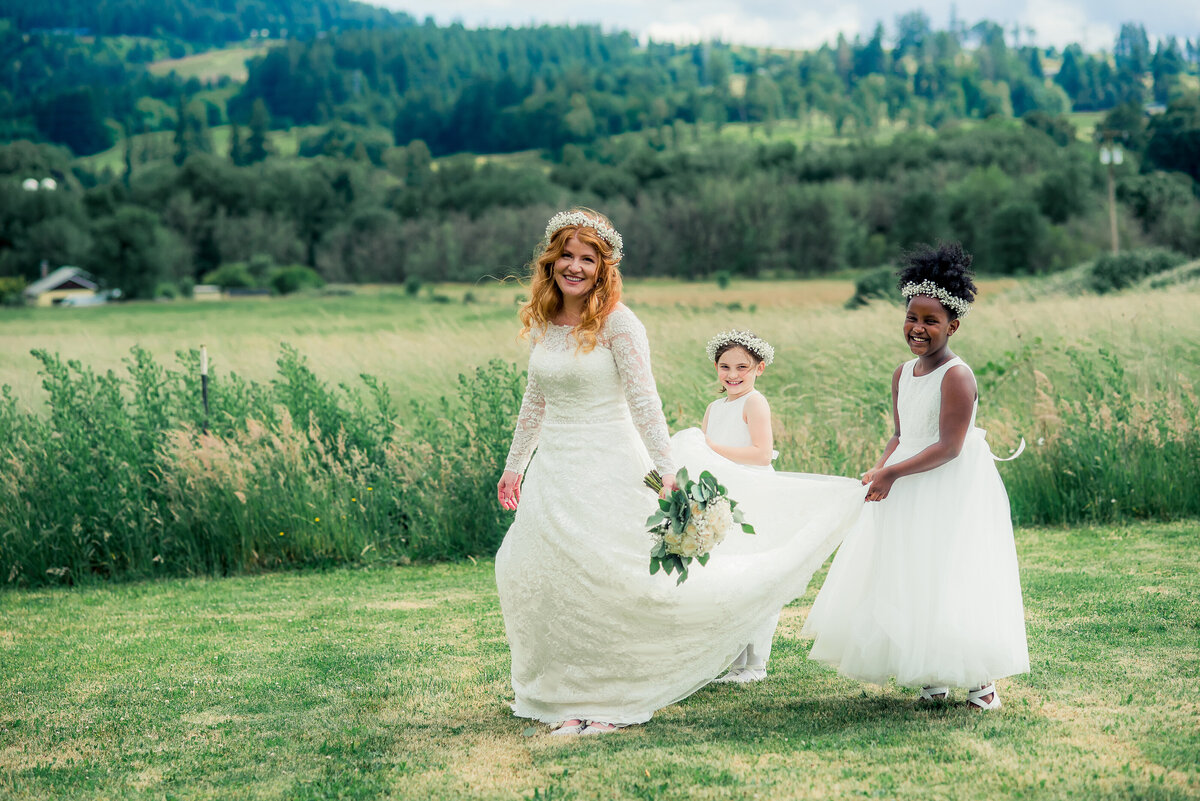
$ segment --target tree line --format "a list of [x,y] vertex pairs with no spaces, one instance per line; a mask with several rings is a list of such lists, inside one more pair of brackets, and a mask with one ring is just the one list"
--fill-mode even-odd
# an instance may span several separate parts
[[310,38],[322,32],[345,29],[397,27],[414,24],[410,16],[352,0],[187,0],[55,0],[49,3],[38,0],[0,0],[0,18],[10,19],[21,32],[76,30],[99,36],[137,36],[176,39],[198,44],[217,45],[244,40],[263,31],[274,37]]
[[[945,238],[962,239],[985,273],[1014,274],[1053,271],[1093,257],[1107,249],[1106,175],[1093,143],[1076,140],[1069,120],[1035,111],[1022,120],[1000,119],[961,124],[936,133],[904,133],[888,141],[805,147],[763,136],[744,144],[712,136],[710,129],[680,124],[563,148],[558,159],[478,160],[469,154],[436,160],[423,141],[383,149],[380,167],[339,147],[307,159],[268,158],[239,166],[227,155],[197,152],[181,162],[160,161],[108,182],[77,170],[65,150],[23,142],[0,147],[0,249],[0,274],[35,278],[38,262],[82,265],[132,298],[175,293],[233,263],[261,285],[276,266],[304,265],[331,282],[407,282],[464,281],[521,274],[545,219],[557,208],[579,202],[606,210],[628,241],[627,274],[704,278],[717,274],[803,276],[881,264],[916,242]],[[1116,171],[1120,221],[1125,245],[1155,244],[1200,257],[1200,177],[1193,144],[1200,131],[1200,98],[1188,95],[1131,133],[1128,157]],[[16,179],[30,173],[62,176],[60,192],[24,192]]]
[[[389,31],[354,31],[273,50],[251,64],[249,79],[230,106],[230,116],[244,118],[253,100],[261,98],[280,125],[325,123],[335,119],[390,129],[398,145],[420,138],[437,155],[466,151],[505,152],[583,142],[669,123],[770,122],[818,113],[832,120],[838,133],[870,131],[885,122],[936,126],[955,119],[1099,109],[1156,99],[1164,103],[1187,86],[1180,78],[1200,62],[1200,42],[1166,37],[1152,50],[1143,26],[1127,23],[1114,44],[1115,62],[1072,45],[1063,52],[1010,41],[1003,26],[990,22],[935,31],[923,11],[899,16],[890,37],[880,23],[869,39],[838,39],[813,51],[788,53],[709,42],[703,44],[637,43],[626,33],[607,34],[590,27],[483,30],[427,25]],[[1050,62],[1062,64],[1051,76]]]
[[[374,129],[400,146],[421,139],[436,156],[466,151],[489,153],[560,147],[673,123],[774,123],[780,120],[825,119],[842,135],[864,134],[884,124],[935,128],[953,120],[1102,109],[1154,100],[1163,104],[1188,87],[1186,78],[1200,66],[1200,40],[1166,38],[1152,47],[1143,26],[1127,23],[1114,43],[1113,55],[1086,53],[1079,47],[1041,48],[989,21],[935,30],[923,11],[899,15],[890,31],[879,23],[869,38],[841,36],[815,50],[791,53],[712,42],[690,45],[636,41],[629,33],[607,33],[589,26],[469,30],[460,25],[415,24],[401,14],[375,20],[320,8],[318,35],[300,36],[289,29],[287,44],[268,49],[250,63],[248,79],[232,98],[207,99],[206,125],[250,124],[255,101],[262,101],[277,128],[339,122]],[[0,0],[13,6],[0,31],[0,140],[30,139],[65,144],[78,156],[106,150],[120,136],[180,125],[180,116],[161,109],[189,104],[208,87],[197,80],[149,74],[145,62],[208,45],[209,39],[85,37],[28,29],[33,7],[27,0]],[[240,0],[217,15],[224,25],[257,26],[259,4],[271,20],[297,18],[296,3]],[[193,20],[206,6],[178,0],[177,20]],[[149,14],[157,4],[134,2],[125,7]],[[112,29],[127,33],[141,29],[125,23]],[[59,20],[88,18],[83,12]]]

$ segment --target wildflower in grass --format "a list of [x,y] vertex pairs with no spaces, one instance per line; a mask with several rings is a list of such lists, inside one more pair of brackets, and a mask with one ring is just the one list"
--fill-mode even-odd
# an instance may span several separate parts
[[319,517],[315,517],[317,518],[314,518],[314,522],[320,522],[320,518]]

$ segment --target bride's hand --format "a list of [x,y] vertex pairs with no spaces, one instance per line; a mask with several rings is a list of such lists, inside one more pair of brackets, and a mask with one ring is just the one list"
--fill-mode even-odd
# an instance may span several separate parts
[[516,510],[520,499],[520,487],[522,476],[512,471],[505,470],[497,486],[499,504],[506,510]]
[[871,468],[862,475],[861,482],[864,486],[869,484],[873,481],[875,476],[878,471],[878,468]]
[[670,473],[662,476],[663,489],[660,493],[660,497],[665,497],[678,488],[676,477],[674,473]]

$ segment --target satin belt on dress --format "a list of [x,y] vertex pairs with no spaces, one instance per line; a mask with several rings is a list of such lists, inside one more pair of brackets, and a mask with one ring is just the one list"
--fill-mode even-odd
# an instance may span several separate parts
[[[1009,457],[998,457],[992,451],[986,439],[986,430],[979,427],[972,427],[967,433],[966,437],[980,440],[993,460],[1000,462],[1012,461],[1022,454],[1026,446],[1023,436],[1016,450]],[[916,453],[935,443],[938,439],[930,439],[922,444],[912,445],[912,438],[906,442],[902,434],[900,441],[900,447],[909,446]]]

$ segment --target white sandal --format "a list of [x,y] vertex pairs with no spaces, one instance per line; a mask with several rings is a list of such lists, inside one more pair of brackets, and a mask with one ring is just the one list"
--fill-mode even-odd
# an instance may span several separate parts
[[949,687],[943,686],[926,686],[921,688],[919,696],[919,700],[929,702],[943,702],[949,700]]
[[[982,687],[969,691],[967,700],[968,708],[974,707],[983,710],[993,710],[1001,708],[1001,702],[998,694],[996,690],[994,681]],[[992,695],[992,700],[986,702],[982,700],[983,696]]]
[[599,721],[586,721],[585,726],[580,733],[582,735],[590,735],[610,733],[626,727],[629,724],[615,724]]
[[711,682],[712,683],[737,683],[741,684],[761,681],[766,679],[767,675],[765,668],[737,667],[730,669],[727,673]]
[[550,736],[568,736],[581,734],[587,726],[588,722],[582,719],[568,719],[577,721],[571,725],[565,725],[570,721],[565,721],[552,731],[550,732]]

